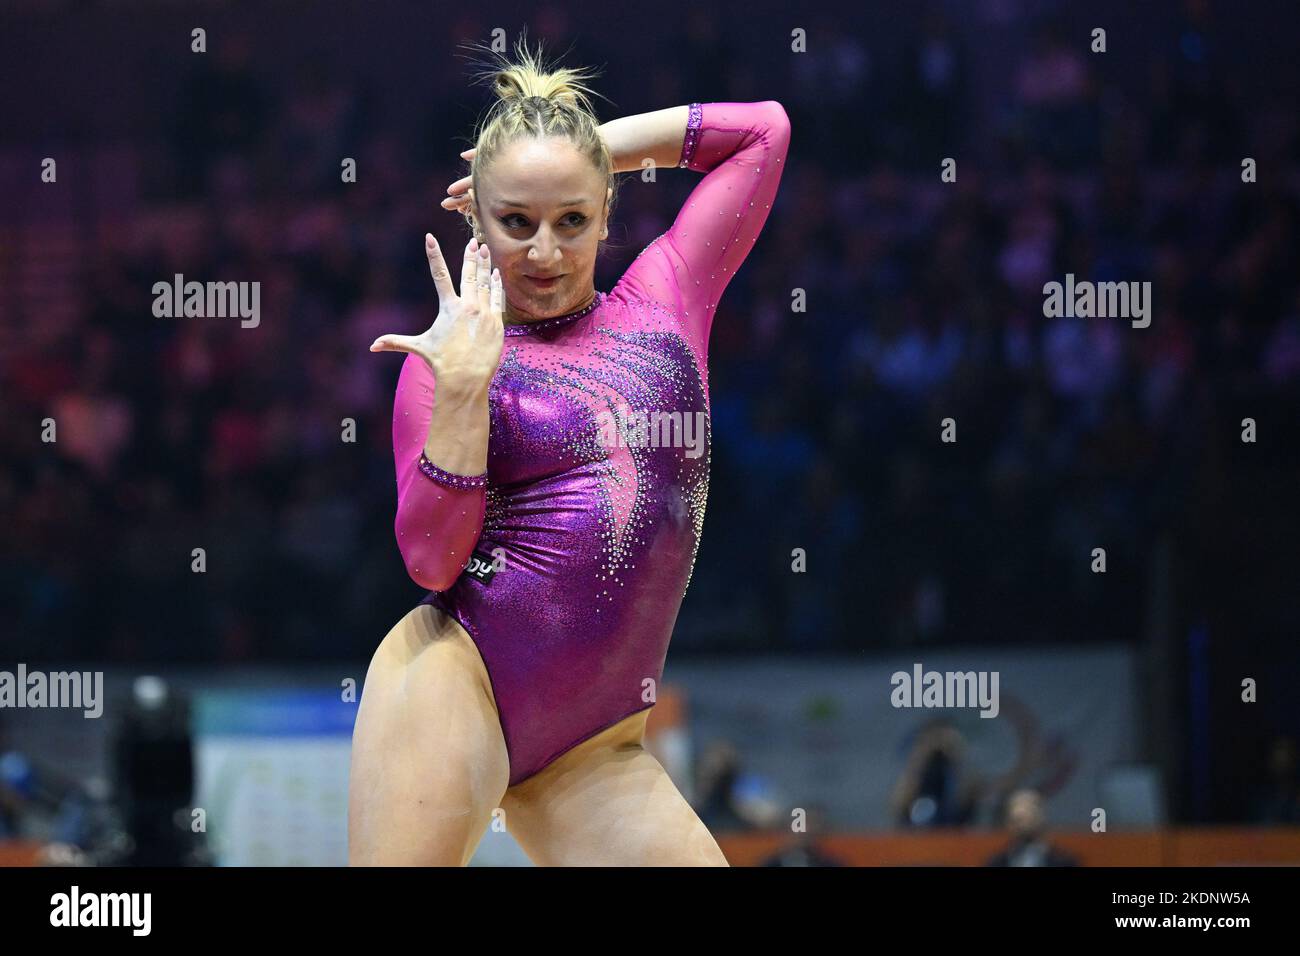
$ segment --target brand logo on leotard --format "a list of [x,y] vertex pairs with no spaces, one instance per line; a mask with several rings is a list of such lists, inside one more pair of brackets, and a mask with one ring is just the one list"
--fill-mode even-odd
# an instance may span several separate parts
[[491,554],[476,551],[472,553],[470,561],[463,572],[488,585],[497,572],[505,566],[504,554],[499,548],[497,553]]

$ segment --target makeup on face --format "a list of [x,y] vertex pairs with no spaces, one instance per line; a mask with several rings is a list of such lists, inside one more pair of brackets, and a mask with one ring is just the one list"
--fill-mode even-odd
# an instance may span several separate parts
[[542,278],[524,273],[524,278],[530,285],[539,290],[549,290],[555,288],[563,277],[562,275],[551,276],[546,278]]

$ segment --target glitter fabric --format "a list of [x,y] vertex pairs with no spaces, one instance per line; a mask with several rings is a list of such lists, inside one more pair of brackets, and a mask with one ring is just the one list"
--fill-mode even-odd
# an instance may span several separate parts
[[696,147],[698,143],[702,121],[702,107],[700,103],[689,104],[687,126],[684,136],[683,147],[678,166],[684,168],[688,168],[694,157]]
[[[693,569],[704,517],[709,471],[707,343],[718,299],[756,241],[777,190],[789,142],[789,120],[779,102],[693,104],[680,166],[704,173],[669,230],[647,244],[611,291],[571,314],[510,328],[489,394],[490,433],[486,488],[460,487],[438,482],[419,467],[435,393],[434,377],[423,359],[408,354],[399,377],[392,426],[399,501],[394,531],[412,579],[431,592],[422,600],[454,616],[476,643],[489,675],[510,759],[510,786],[523,782],[576,744],[654,703],[673,627]],[[491,577],[463,572],[475,552],[498,568]]]
[[438,467],[429,460],[422,449],[418,462],[418,466],[422,472],[432,480],[444,486],[460,489],[467,488],[482,488],[486,486],[487,472],[477,476],[465,476],[452,473]]

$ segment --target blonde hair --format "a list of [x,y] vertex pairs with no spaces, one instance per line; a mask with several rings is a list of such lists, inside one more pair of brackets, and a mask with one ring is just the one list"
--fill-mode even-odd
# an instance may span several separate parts
[[[617,194],[618,181],[609,151],[598,131],[600,123],[592,108],[590,97],[596,95],[585,83],[596,74],[586,70],[570,68],[547,68],[539,42],[536,54],[531,52],[522,36],[516,43],[514,61],[488,49],[492,64],[475,75],[477,80],[491,82],[496,99],[479,123],[473,136],[475,153],[470,163],[470,176],[477,199],[479,175],[497,159],[508,145],[522,138],[564,137],[599,172],[613,192],[608,202],[611,215]],[[471,203],[463,209],[467,223],[477,235]]]

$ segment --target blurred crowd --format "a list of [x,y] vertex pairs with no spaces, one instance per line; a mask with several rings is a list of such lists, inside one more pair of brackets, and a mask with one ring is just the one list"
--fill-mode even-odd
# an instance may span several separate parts
[[[1238,436],[1243,415],[1268,419],[1275,448],[1300,385],[1300,292],[1294,63],[1257,64],[1277,73],[1271,99],[1239,87],[1193,6],[1163,42],[1154,36],[1146,74],[1105,75],[1080,31],[1045,21],[1004,64],[1001,83],[976,85],[969,32],[936,14],[908,14],[909,43],[883,51],[831,20],[810,18],[811,52],[756,61],[704,7],[642,41],[655,60],[645,69],[580,36],[566,62],[603,66],[601,118],[695,101],[780,99],[794,124],[789,164],[767,229],[718,307],[710,349],[713,459],[704,539],[673,647],[712,650],[829,650],[960,642],[1135,639],[1144,617],[1148,556],[1158,542],[1209,530],[1196,516],[1209,495],[1253,474]],[[438,208],[484,96],[450,55],[430,58],[435,77],[424,90],[378,90],[313,55],[279,75],[252,37],[232,38],[185,72],[180,111],[149,119],[134,150],[142,184],[129,209],[111,222],[72,221],[87,239],[65,323],[8,310],[0,368],[0,508],[6,516],[0,595],[20,660],[55,644],[62,658],[220,662],[364,657],[422,593],[407,577],[392,535],[395,496],[390,426],[399,358],[366,351],[376,335],[425,329],[437,306],[421,243],[431,228],[448,249],[467,238],[459,218]],[[698,174],[667,169],[654,184],[624,181],[596,286],[606,290],[684,202]],[[1153,322],[1142,330],[1121,319],[1044,318],[1042,285],[1070,272],[1080,279],[1153,283]],[[151,287],[178,272],[191,280],[260,280],[262,320],[153,318]],[[560,53],[581,27],[548,6],[540,34]],[[416,123],[387,122],[377,104],[400,93]],[[357,183],[339,182],[343,156],[357,158]],[[1242,183],[1241,157],[1257,159],[1258,182]],[[1090,572],[1096,546],[1107,548],[1108,575]],[[956,182],[940,181],[942,158],[956,158]],[[956,443],[939,441],[943,419],[955,419]],[[13,236],[41,234],[35,222],[5,227]],[[56,423],[57,443],[40,441],[45,418]],[[807,572],[791,572],[796,548],[806,554]]]

